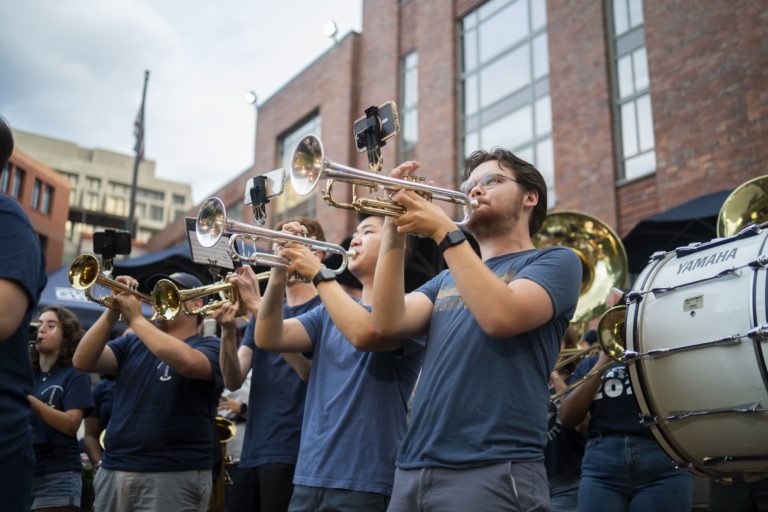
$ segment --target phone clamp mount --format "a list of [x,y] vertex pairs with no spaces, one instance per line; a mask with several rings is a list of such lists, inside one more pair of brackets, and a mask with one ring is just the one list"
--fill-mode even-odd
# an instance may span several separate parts
[[100,255],[102,259],[102,270],[105,275],[109,277],[113,269],[113,260],[116,255],[127,255],[131,253],[131,235],[129,231],[108,228],[101,232],[95,232],[93,235],[93,249],[94,253]]

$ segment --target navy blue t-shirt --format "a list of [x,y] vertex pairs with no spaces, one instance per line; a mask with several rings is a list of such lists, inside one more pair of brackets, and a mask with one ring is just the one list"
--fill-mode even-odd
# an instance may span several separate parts
[[305,328],[314,346],[313,365],[308,385],[299,454],[294,476],[294,484],[308,486],[390,494],[394,477],[394,461],[399,443],[406,429],[407,404],[420,368],[423,351],[423,340],[405,340],[401,350],[390,352],[362,352],[354,348],[333,323],[325,307],[321,306],[297,318]]
[[582,265],[574,252],[561,246],[543,250],[530,250],[491,258],[485,262],[489,269],[506,282],[524,278],[536,282],[548,292],[554,307],[554,317],[547,323],[529,332],[505,338],[493,338],[484,332],[464,303],[449,270],[444,271],[414,292],[426,295],[434,304],[428,333],[424,365],[414,398],[411,424],[401,446],[396,466],[406,469],[426,467],[466,468],[504,461],[541,461],[546,442],[550,372],[559,351],[560,342],[578,302]]
[[[89,376],[73,368],[58,368],[48,372],[39,373],[35,375],[33,395],[47,405],[59,411],[65,411],[73,409],[82,409],[84,418],[90,413],[93,403]],[[78,441],[76,436],[69,436],[49,426],[37,415],[32,415],[33,439],[36,459],[34,475],[43,475],[66,471],[82,471]]]
[[115,380],[110,378],[102,378],[92,389],[94,408],[90,416],[98,418],[101,428],[105,429],[108,424],[111,417],[114,399]]
[[[239,466],[248,468],[270,463],[282,463],[295,465],[298,454],[307,383],[301,379],[280,354],[259,349],[255,345],[253,335],[256,318],[252,318],[245,333],[243,344],[253,350],[251,381],[245,437]],[[292,318],[321,305],[321,300],[318,295],[303,304],[291,307],[284,304],[283,318]]]
[[10,456],[29,449],[31,440],[30,420],[31,416],[31,408],[27,396],[32,392],[33,376],[28,350],[28,328],[34,310],[47,281],[44,258],[36,235],[26,215],[17,202],[5,195],[0,195],[0,246],[2,250],[0,257],[0,278],[16,282],[26,293],[29,300],[29,307],[15,332],[8,339],[0,341],[0,462]]
[[[588,437],[598,434],[617,433],[631,433],[641,435],[651,435],[640,423],[640,412],[636,399],[633,394],[629,372],[625,364],[615,363],[611,368],[602,374],[600,385],[589,409],[590,419],[588,430]],[[570,378],[569,382],[575,382],[586,375],[597,363],[599,355],[593,355],[580,363]]]
[[201,352],[209,359],[213,374],[213,382],[183,377],[149,351],[134,333],[110,341],[108,345],[116,356],[118,364],[113,410],[105,436],[105,453],[101,465],[107,469],[140,472],[161,472],[211,469],[213,465],[213,423],[223,384],[219,363],[220,340],[216,337],[191,336],[185,340],[188,345]]

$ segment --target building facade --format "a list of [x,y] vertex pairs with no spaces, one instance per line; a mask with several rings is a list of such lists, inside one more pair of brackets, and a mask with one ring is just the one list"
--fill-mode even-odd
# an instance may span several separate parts
[[[58,266],[66,264],[81,252],[92,250],[90,241],[93,232],[106,228],[125,229],[129,210],[134,161],[134,156],[97,148],[84,148],[74,143],[22,131],[14,130],[15,146],[43,162],[70,182],[69,201],[69,211],[62,216],[66,221],[66,231],[63,258],[58,259]],[[140,251],[148,240],[176,218],[182,217],[192,205],[190,185],[160,178],[155,175],[155,161],[144,160],[140,164],[137,182],[134,247]]]
[[[474,149],[502,145],[537,165],[547,179],[551,208],[580,210],[604,220],[624,237],[642,220],[706,194],[727,190],[765,172],[768,157],[768,91],[765,87],[768,64],[768,11],[763,2],[749,0],[689,2],[681,0],[580,0],[569,2],[534,0],[364,0],[362,32],[349,34],[299,73],[281,89],[259,106],[255,164],[212,195],[220,195],[238,220],[251,221],[250,212],[241,206],[246,179],[289,163],[293,145],[306,132],[321,135],[327,159],[366,170],[366,155],[356,152],[351,126],[367,107],[395,99],[400,109],[400,138],[384,147],[385,169],[409,158],[422,162],[421,173],[438,186],[457,190],[465,157]],[[321,220],[331,242],[339,242],[355,228],[356,215],[326,206],[317,192],[307,198],[294,195],[287,184],[287,194],[270,204],[269,224],[290,214],[308,214]],[[183,241],[184,231],[178,222],[149,241],[150,249],[160,249]],[[336,185],[339,199],[349,199],[349,186]]]
[[68,180],[57,173],[51,168],[15,147],[10,159],[0,173],[0,193],[6,194],[16,199],[27,214],[38,236],[46,261],[46,270],[51,271],[60,267],[64,250],[67,216],[71,186]]

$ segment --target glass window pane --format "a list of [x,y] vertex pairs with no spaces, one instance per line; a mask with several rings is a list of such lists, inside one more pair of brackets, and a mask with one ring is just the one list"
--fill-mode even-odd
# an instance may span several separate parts
[[462,21],[462,28],[465,30],[469,29],[477,25],[477,11],[473,11],[464,17]]
[[530,72],[529,44],[525,44],[495,62],[483,68],[480,73],[481,89],[481,107],[485,107],[515,91],[531,82]]
[[480,29],[480,59],[483,63],[528,35],[528,23],[527,2],[523,0],[517,0],[506,7],[482,23]]
[[417,139],[417,129],[418,123],[417,119],[418,111],[416,110],[405,111],[401,117],[402,138],[403,145],[407,147],[416,143]]
[[487,149],[494,146],[498,146],[509,149],[513,149],[528,142],[533,138],[532,115],[532,109],[530,105],[524,107],[484,126],[481,131],[481,135],[483,147]]
[[533,43],[534,75],[535,80],[548,74],[549,69],[548,66],[548,41],[547,34],[544,33],[534,38]]
[[480,149],[479,136],[478,132],[473,132],[465,135],[464,142],[464,153],[465,157],[469,156],[473,151]]
[[652,111],[651,105],[650,96],[647,94],[636,100],[637,106],[637,116],[639,140],[639,151],[646,151],[654,147],[654,137]]
[[535,164],[536,166],[543,176],[547,185],[551,187],[554,182],[554,167],[553,146],[551,137],[539,142],[536,146],[536,159]]
[[532,163],[535,161],[534,156],[534,151],[533,146],[529,145],[519,149],[515,151],[516,156],[527,162]]
[[628,30],[628,15],[626,1],[628,0],[613,0],[613,9],[614,27],[615,35],[617,36],[622,34]]
[[656,168],[656,163],[655,152],[651,151],[626,160],[625,163],[625,178],[630,179],[653,172]]
[[465,33],[463,37],[463,60],[464,70],[467,71],[474,69],[477,65],[477,31],[473,30]]
[[464,111],[465,115],[471,115],[477,112],[478,106],[477,101],[478,75],[474,74],[466,78],[464,85]]
[[647,62],[647,54],[644,46],[634,51],[632,56],[634,72],[634,83],[635,91],[641,91],[647,89],[649,86],[649,82]]
[[621,106],[622,144],[623,142],[623,154],[625,158],[637,154],[638,150],[635,111],[635,106],[634,102],[630,102]]
[[532,32],[546,25],[546,0],[530,0],[531,17],[532,27]]
[[629,27],[636,27],[643,24],[643,15],[642,8],[643,10],[642,0],[629,0]]
[[490,0],[483,4],[477,11],[480,20],[484,20],[490,16],[511,0]]
[[621,99],[629,96],[634,92],[633,85],[631,55],[625,55],[618,59],[618,73],[619,95]]
[[550,133],[552,129],[551,103],[549,94],[537,100],[535,104],[536,134],[538,136],[544,135]]

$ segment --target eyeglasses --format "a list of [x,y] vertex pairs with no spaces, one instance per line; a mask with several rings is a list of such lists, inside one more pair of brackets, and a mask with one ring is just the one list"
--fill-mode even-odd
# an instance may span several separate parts
[[49,321],[43,322],[39,322],[39,329],[42,329],[44,326],[46,330],[47,331],[53,332],[59,327],[60,323],[56,321],[51,320]]
[[459,188],[460,192],[469,195],[474,188],[479,185],[485,190],[488,190],[494,187],[502,179],[513,181],[519,183],[519,181],[513,178],[497,173],[489,173],[476,180],[467,180],[462,183]]

